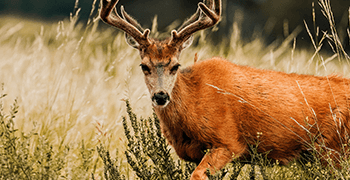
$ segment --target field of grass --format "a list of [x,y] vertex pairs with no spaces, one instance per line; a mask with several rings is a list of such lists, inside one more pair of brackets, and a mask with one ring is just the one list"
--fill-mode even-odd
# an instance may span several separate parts
[[[150,98],[139,66],[140,60],[138,51],[128,46],[124,39],[124,34],[112,28],[99,28],[100,20],[95,19],[86,25],[77,22],[78,16],[73,14],[69,19],[54,23],[47,23],[5,16],[1,17],[0,26],[0,81],[2,88],[0,92],[2,108],[0,116],[1,120],[0,158],[1,166],[0,179],[45,179],[49,177],[55,179],[91,179],[93,173],[95,179],[103,179],[104,165],[96,150],[100,144],[110,151],[112,157],[118,157],[121,171],[130,179],[136,178],[127,163],[124,152],[127,148],[127,144],[122,123],[122,116],[128,116],[125,105],[125,100],[129,100],[134,113],[139,117],[152,117],[152,110]],[[238,64],[293,73],[324,75],[336,73],[350,78],[350,71],[349,58],[338,42],[335,26],[331,23],[326,35],[318,34],[319,41],[314,43],[315,50],[305,50],[296,48],[298,43],[295,39],[298,31],[306,29],[296,29],[281,43],[274,43],[267,45],[263,42],[263,37],[257,37],[249,42],[241,41],[239,24],[245,22],[237,22],[232,25],[233,32],[224,43],[214,46],[205,37],[204,33],[197,33],[198,44],[183,51],[180,57],[180,61],[183,67],[193,64],[196,52],[200,61],[215,56],[219,56]],[[294,169],[293,164],[288,167],[272,167],[269,171],[273,179],[291,178],[300,171],[301,167]],[[322,43],[329,43],[333,45],[335,52],[327,55],[319,53]],[[350,174],[344,171],[334,172],[340,179],[350,179]],[[311,37],[315,37],[317,33],[310,30]],[[313,29],[312,25],[307,24],[308,29]],[[325,5],[324,12],[329,12]],[[315,42],[310,38],[310,43]],[[248,177],[242,174],[242,178]],[[324,174],[330,172],[325,170]]]

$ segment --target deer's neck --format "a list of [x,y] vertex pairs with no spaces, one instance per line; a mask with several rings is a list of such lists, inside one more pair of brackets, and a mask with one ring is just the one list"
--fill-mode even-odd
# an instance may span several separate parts
[[174,87],[172,92],[172,96],[169,104],[164,108],[155,108],[156,114],[157,114],[164,129],[168,129],[173,134],[179,133],[179,127],[181,127],[181,131],[185,131],[186,134],[189,134],[186,131],[192,131],[185,128],[190,126],[187,125],[191,124],[191,118],[195,116],[191,113],[194,113],[193,107],[193,96],[190,90],[194,88],[190,78],[189,79],[189,74],[183,73],[179,73]]
[[189,98],[190,94],[188,81],[185,76],[181,73],[179,73],[174,87],[172,91],[171,98],[171,99],[168,105],[164,108],[156,108],[157,115],[161,117],[158,117],[164,121],[170,121],[167,123],[180,123],[178,118],[184,118],[188,111],[188,104],[190,100]]

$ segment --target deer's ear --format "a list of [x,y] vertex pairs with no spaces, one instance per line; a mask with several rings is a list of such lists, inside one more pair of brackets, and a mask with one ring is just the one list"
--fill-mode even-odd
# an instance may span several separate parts
[[125,32],[125,37],[126,41],[128,44],[129,45],[134,48],[138,49],[140,45],[139,44],[134,38],[126,33]]
[[182,49],[184,49],[188,47],[192,44],[194,37],[193,39],[193,35],[192,35],[182,44],[181,48],[182,46]]

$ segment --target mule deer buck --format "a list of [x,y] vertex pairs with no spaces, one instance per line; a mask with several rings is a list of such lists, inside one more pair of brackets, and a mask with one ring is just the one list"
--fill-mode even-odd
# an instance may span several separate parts
[[[199,3],[196,13],[191,17],[178,29],[171,32],[171,37],[161,41],[149,37],[150,29],[144,30],[121,6],[121,18],[115,8],[118,0],[102,0],[102,7],[99,15],[103,21],[124,31],[127,43],[139,51],[141,58],[141,67],[144,74],[145,81],[151,96],[153,106],[160,121],[162,132],[179,157],[188,161],[196,162],[198,166],[192,174],[191,179],[207,179],[207,169],[212,173],[222,168],[234,158],[249,158],[249,145],[254,144],[259,140],[258,152],[269,152],[267,157],[273,160],[277,160],[282,164],[286,164],[312,147],[317,149],[325,160],[330,157],[337,164],[340,157],[347,157],[348,147],[343,145],[348,143],[349,122],[350,84],[349,79],[336,76],[321,77],[309,75],[290,74],[236,65],[220,58],[215,58],[195,63],[191,66],[180,70],[179,58],[180,52],[191,44],[193,34],[197,31],[211,27],[220,21],[221,11],[221,0],[209,0]],[[203,152],[209,149],[209,153]]]

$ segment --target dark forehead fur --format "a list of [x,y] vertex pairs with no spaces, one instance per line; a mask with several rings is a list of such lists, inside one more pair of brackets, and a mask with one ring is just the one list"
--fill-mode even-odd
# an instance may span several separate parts
[[164,40],[152,39],[150,39],[151,43],[149,46],[140,48],[140,53],[142,60],[144,57],[148,57],[152,62],[161,63],[168,63],[170,59],[171,59],[174,57],[178,58],[180,51],[178,48],[168,45],[170,38],[168,38]]

